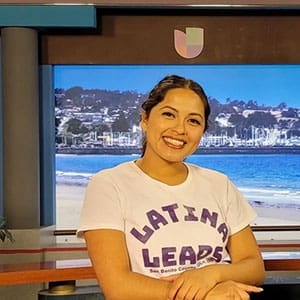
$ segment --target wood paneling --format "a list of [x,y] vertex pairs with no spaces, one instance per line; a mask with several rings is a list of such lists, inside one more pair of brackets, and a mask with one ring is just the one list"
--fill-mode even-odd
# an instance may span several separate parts
[[[300,30],[300,13],[283,14],[279,12],[267,13],[233,14],[224,12],[207,14],[188,11],[185,15],[183,10],[177,15],[166,12],[162,15],[156,14],[152,11],[140,14],[128,13],[118,14],[108,13],[98,14],[98,28],[94,33],[74,31],[65,34],[45,33],[41,35],[41,63],[46,64],[238,64],[247,63],[251,64],[300,63],[300,39],[298,38]],[[204,27],[205,43],[203,52],[197,57],[192,59],[184,59],[177,54],[174,48],[173,33],[175,29],[185,30],[186,27]]]

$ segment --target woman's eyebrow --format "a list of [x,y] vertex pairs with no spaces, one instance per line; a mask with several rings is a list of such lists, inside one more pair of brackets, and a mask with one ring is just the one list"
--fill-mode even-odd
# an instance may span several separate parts
[[160,110],[166,109],[167,108],[172,110],[178,112],[178,110],[171,106],[167,105],[162,107],[161,106]]
[[203,115],[199,113],[191,113],[188,115],[193,116],[197,116],[201,118],[202,119],[204,119]]
[[[167,109],[165,108],[170,109],[174,111],[177,112],[179,111],[175,108],[171,106],[167,105],[162,107],[161,106],[160,110]],[[200,113],[192,112],[188,114],[190,115],[188,116],[197,116],[201,118],[202,119],[204,119],[204,116]]]

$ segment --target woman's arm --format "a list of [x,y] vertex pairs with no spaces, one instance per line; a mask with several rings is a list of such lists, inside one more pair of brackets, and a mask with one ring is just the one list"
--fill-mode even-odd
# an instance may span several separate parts
[[265,272],[264,263],[262,258],[261,253],[251,229],[249,225],[247,227],[240,231],[229,237],[227,248],[231,259],[231,264],[229,264],[225,270],[220,269],[220,277],[221,281],[232,280],[248,284],[257,285],[263,284],[265,277]]
[[96,273],[96,275],[106,300],[166,300],[170,284],[169,282],[148,277],[131,271],[124,233],[118,230],[102,229],[97,230],[85,231],[84,236],[87,244],[89,255]]
[[205,295],[219,283],[229,281],[234,281],[251,285],[260,285],[263,283],[265,275],[263,259],[262,258],[257,244],[250,227],[249,226],[229,237],[228,249],[231,259],[231,264],[216,264],[182,273],[178,276],[171,276],[165,279],[173,282],[173,283],[168,296],[169,299],[204,299]]

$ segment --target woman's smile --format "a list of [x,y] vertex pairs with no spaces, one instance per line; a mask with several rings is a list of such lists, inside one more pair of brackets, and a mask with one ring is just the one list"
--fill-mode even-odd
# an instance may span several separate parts
[[166,143],[169,146],[173,148],[174,147],[180,149],[186,144],[186,142],[182,140],[177,139],[169,137],[163,137],[163,139]]

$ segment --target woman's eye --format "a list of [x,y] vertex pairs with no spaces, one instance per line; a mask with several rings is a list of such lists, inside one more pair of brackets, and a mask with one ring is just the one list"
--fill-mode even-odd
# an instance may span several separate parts
[[200,125],[201,124],[199,120],[195,119],[190,119],[189,122],[195,125]]
[[174,117],[174,114],[170,112],[163,112],[163,116],[170,117]]

